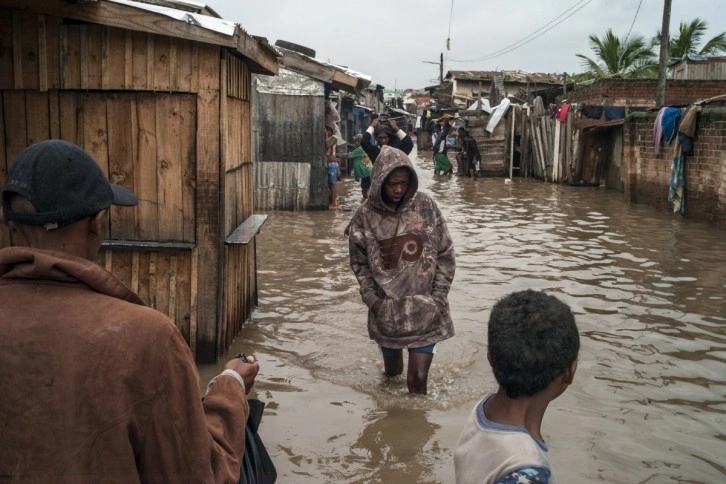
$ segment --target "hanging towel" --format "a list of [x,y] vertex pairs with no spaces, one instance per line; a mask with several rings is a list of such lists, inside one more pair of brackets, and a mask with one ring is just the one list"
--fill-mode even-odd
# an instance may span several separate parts
[[654,143],[654,153],[659,156],[660,153],[660,148],[662,136],[662,117],[666,109],[667,108],[661,108],[657,115],[655,119],[653,131]]
[[674,213],[677,212],[684,216],[685,212],[685,202],[683,198],[684,178],[684,156],[679,148],[677,150],[677,154],[674,156],[669,181],[668,203],[672,206]]
[[586,105],[582,107],[582,111],[584,116],[590,119],[600,119],[603,111],[603,106],[599,105]]
[[666,143],[670,143],[676,136],[678,131],[677,130],[681,112],[680,108],[670,107],[666,107],[661,120],[664,139]]
[[625,107],[621,106],[603,106],[605,113],[605,119],[609,121],[609,120],[613,120],[622,119],[625,117]]
[[563,122],[563,123],[567,121],[568,112],[570,107],[570,104],[566,103],[561,105],[556,115],[556,119],[561,122]]
[[680,123],[678,131],[682,133],[692,139],[695,138],[696,132],[696,124],[698,113],[702,110],[702,106],[692,105],[686,110]]

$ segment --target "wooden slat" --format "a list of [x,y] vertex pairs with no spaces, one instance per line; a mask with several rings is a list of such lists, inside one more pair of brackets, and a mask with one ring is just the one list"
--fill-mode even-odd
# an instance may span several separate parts
[[198,277],[199,251],[196,248],[192,250],[190,273],[190,299],[189,343],[192,354],[196,354],[198,323]]
[[155,96],[151,94],[138,94],[136,98],[136,117],[138,124],[138,143],[136,155],[136,168],[134,174],[134,189],[139,202],[136,208],[136,220],[138,237],[142,240],[159,240],[159,223],[157,177],[157,154],[156,147],[157,141]]
[[192,42],[187,40],[180,39],[176,39],[176,73],[175,90],[183,92],[191,92],[192,75],[196,75],[196,73],[192,71]]
[[124,56],[123,89],[133,89],[133,71],[134,63],[133,52],[134,54],[133,45],[133,37],[131,31],[124,31]]
[[157,139],[157,184],[159,207],[159,241],[181,240],[182,236],[183,222],[182,211],[183,207],[181,186],[182,176],[180,142],[180,102],[178,96],[168,95],[157,95],[156,99]]
[[[110,44],[109,31],[108,27],[102,26],[101,29],[101,56],[100,60],[101,68],[101,85],[102,89],[107,90],[111,88],[111,75],[110,71],[112,62],[110,62],[111,48]],[[121,64],[116,56],[114,64]]]
[[101,89],[103,86],[103,67],[102,58],[103,56],[102,27],[98,25],[83,26],[82,32],[82,43],[85,43],[81,55],[81,67],[82,71],[81,78],[81,83],[85,83],[88,89]]
[[155,42],[153,34],[148,33],[146,36],[146,57],[145,55],[146,62],[145,85],[147,90],[154,90],[156,83],[154,76],[155,72]]
[[75,25],[61,25],[61,88],[66,89],[77,89],[81,84],[81,55],[80,51],[81,47],[81,26]]
[[[0,186],[4,186],[5,181],[10,162],[6,156],[6,139],[4,135],[0,137]],[[11,241],[9,232],[4,224],[0,224],[0,247],[7,247],[11,245]],[[5,116],[6,112],[4,108],[4,97],[0,91],[0,133],[5,133]],[[3,37],[0,32],[0,40],[1,42]],[[0,20],[0,25],[2,25],[2,20]]]
[[178,261],[176,255],[172,255],[170,259],[169,272],[169,290],[168,288],[169,295],[168,310],[167,314],[171,320],[178,324],[177,315],[177,289],[178,291],[177,282],[177,269]]
[[199,49],[199,92],[197,98],[197,201],[196,208],[198,253],[197,314],[198,329],[195,348],[198,361],[214,361],[218,355],[217,340],[217,308],[221,307],[221,296],[219,274],[220,258],[223,254],[221,248],[219,193],[220,168],[219,163],[220,124],[219,99],[220,72],[218,51],[202,44]]
[[81,95],[82,111],[84,113],[83,122],[78,124],[83,132],[83,142],[81,145],[89,155],[95,159],[107,177],[109,173],[109,161],[106,105],[105,100],[94,94]]
[[27,128],[27,146],[50,138],[50,127],[49,123],[50,117],[48,101],[48,93],[31,90],[26,90]]
[[[135,192],[134,181],[134,171],[138,123],[135,117],[135,99],[128,95],[106,97],[106,109],[108,117],[108,136],[109,178],[112,183],[119,184]],[[137,236],[134,225],[134,210],[127,207],[112,206],[110,216],[111,230],[109,235],[110,239],[130,239]]]
[[168,253],[161,252],[156,253],[155,268],[155,285],[156,309],[167,315],[169,314],[169,295],[170,285],[169,281],[170,271],[170,256]]
[[25,91],[3,91],[3,115],[5,119],[5,147],[9,166],[15,158],[22,150],[28,146],[27,141],[27,129],[26,116],[27,110],[25,96]]
[[46,57],[45,64],[47,73],[45,82],[49,90],[59,89],[61,85],[60,49],[61,33],[61,25],[62,19],[54,16],[44,16],[46,37],[45,39]]
[[178,70],[177,47],[177,40],[174,38],[169,38],[169,58],[168,62],[169,78],[169,90],[173,91],[177,91],[179,83],[178,80]]
[[177,263],[175,283],[176,291],[176,317],[177,325],[188,343],[190,342],[190,286],[192,255],[192,251],[185,251],[179,253],[176,258]]
[[0,49],[0,66],[4,67],[0,69],[0,89],[11,89],[15,87],[15,63],[14,20],[14,16],[9,9],[4,9],[0,8],[0,44],[7,47]]
[[80,53],[79,57],[80,65],[80,89],[87,90],[91,85],[89,82],[89,66],[90,62],[89,57],[88,34],[88,26],[78,26],[76,27],[79,31],[80,39]]
[[61,91],[59,100],[60,138],[73,142],[82,146],[83,145],[82,130],[78,127],[83,125],[83,111],[78,107],[77,93],[73,91]]
[[173,40],[167,37],[155,36],[149,36],[154,39],[153,54],[153,80],[153,90],[167,92],[171,92],[170,69],[171,58],[170,51],[170,44]]
[[153,308],[158,309],[157,302],[157,294],[158,290],[157,283],[157,260],[158,252],[153,252],[149,254],[148,272],[149,276],[148,283],[148,297],[147,304]]
[[38,61],[39,91],[48,91],[48,67],[47,63],[48,59],[48,54],[46,42],[47,34],[45,20],[45,15],[37,15],[38,27],[38,50],[37,55]]
[[129,287],[133,292],[138,294],[139,288],[139,261],[140,263],[139,251],[133,251],[132,255],[131,272],[131,282]]
[[196,198],[196,162],[197,150],[196,146],[197,118],[197,103],[196,96],[187,94],[186,95],[178,94],[177,96],[181,102],[180,131],[179,145],[180,149],[180,160],[182,173],[181,182],[181,194],[182,198],[181,213],[182,218],[181,239],[186,242],[194,242],[196,233],[196,218],[195,214]]
[[22,20],[21,13],[16,10],[12,10],[12,29],[13,65],[14,87],[16,89],[23,89],[23,70],[22,35]]

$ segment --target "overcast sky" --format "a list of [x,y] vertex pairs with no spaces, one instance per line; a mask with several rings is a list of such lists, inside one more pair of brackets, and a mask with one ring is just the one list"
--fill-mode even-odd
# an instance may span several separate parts
[[[238,23],[250,34],[265,37],[271,42],[285,40],[314,49],[318,59],[345,66],[370,76],[373,82],[391,89],[420,88],[438,83],[440,53],[444,53],[444,76],[448,70],[515,70],[552,73],[575,73],[583,71],[578,53],[593,57],[588,38],[591,33],[602,38],[609,27],[619,36],[638,34],[651,38],[662,26],[664,0],[452,0],[371,0],[366,2],[341,0],[205,0],[225,19]],[[700,17],[708,22],[707,39],[726,30],[726,0],[672,0],[670,31],[677,31],[680,22]],[[450,51],[445,48],[450,38]]]

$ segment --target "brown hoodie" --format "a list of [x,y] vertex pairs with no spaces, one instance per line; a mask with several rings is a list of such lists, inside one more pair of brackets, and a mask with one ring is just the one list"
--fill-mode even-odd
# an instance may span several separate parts
[[237,482],[245,439],[245,424],[249,410],[243,388],[231,377],[218,378],[202,403],[200,396],[199,377],[189,348],[175,325],[162,313],[144,306],[139,298],[112,275],[93,262],[58,252],[11,246],[0,251],[0,479],[16,482],[101,482],[126,483],[149,482],[192,482],[196,483]]
[[[445,220],[433,199],[428,195],[418,191],[418,179],[410,159],[402,151],[385,145],[374,165],[370,196],[358,209],[352,219],[349,242],[350,265],[359,283],[362,300],[370,309],[379,298],[383,301],[377,317],[369,308],[368,321],[369,336],[379,344],[389,348],[421,347],[439,342],[455,335],[447,298],[455,271],[455,257],[453,245]],[[391,172],[400,167],[407,167],[411,173],[408,189],[396,210],[385,205],[382,195],[384,181]],[[436,302],[445,308],[442,312]]]

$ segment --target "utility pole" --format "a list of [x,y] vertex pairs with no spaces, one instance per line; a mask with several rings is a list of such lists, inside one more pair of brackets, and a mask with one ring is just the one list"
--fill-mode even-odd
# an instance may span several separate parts
[[440,61],[439,68],[440,72],[439,79],[440,84],[444,83],[443,82],[443,53],[444,52],[440,53]]
[[657,88],[656,103],[656,107],[660,109],[664,105],[666,81],[666,66],[668,58],[669,36],[669,29],[671,9],[671,0],[664,0],[663,18],[661,32],[659,66]]
[[440,55],[440,60],[439,62],[427,61],[421,61],[425,63],[435,64],[439,65],[439,83],[442,84],[443,82],[443,51]]

